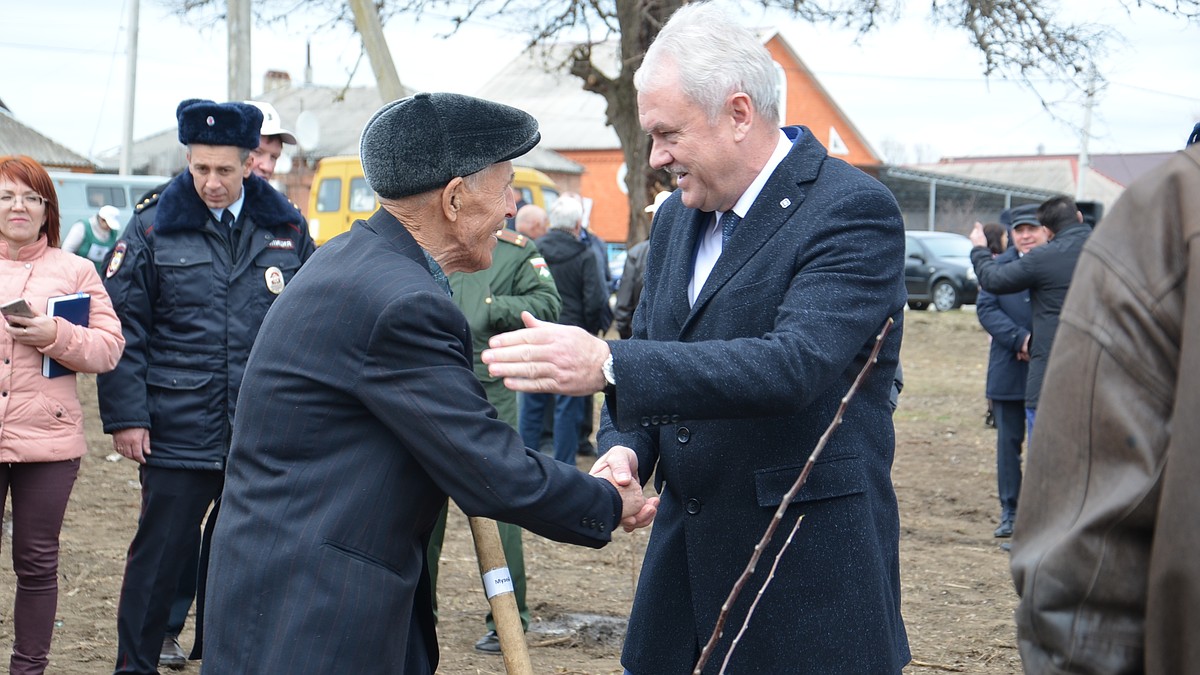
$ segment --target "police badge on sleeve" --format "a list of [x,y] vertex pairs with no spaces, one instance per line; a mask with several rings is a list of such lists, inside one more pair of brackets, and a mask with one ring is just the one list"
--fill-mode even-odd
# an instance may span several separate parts
[[112,278],[120,268],[124,258],[127,246],[126,241],[119,241],[114,249],[111,257],[105,271],[105,278]]

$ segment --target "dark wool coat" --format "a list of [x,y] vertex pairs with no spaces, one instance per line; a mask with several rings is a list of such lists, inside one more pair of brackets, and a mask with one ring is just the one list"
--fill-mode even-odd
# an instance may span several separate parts
[[776,510],[867,359],[877,334],[890,316],[898,322],[884,343],[878,362],[853,401],[745,591],[735,605],[723,639],[705,672],[716,673],[733,637],[796,516],[805,517],[730,664],[731,672],[827,675],[841,673],[899,673],[910,657],[900,611],[897,504],[890,477],[895,442],[888,401],[900,349],[904,303],[904,227],[895,199],[881,184],[828,153],[806,128],[785,129],[795,142],[733,234],[692,308],[686,295],[698,233],[714,215],[685,208],[676,193],[659,209],[653,225],[641,305],[634,318],[633,338],[611,343],[616,383],[607,400],[600,438],[604,449],[620,443],[636,450],[642,480],[654,475],[663,497],[645,557],[621,663],[636,675],[675,675],[689,672],[716,622],[720,608]]
[[248,673],[302,675],[397,673],[424,675],[437,669],[437,647],[425,555],[431,529],[449,494],[465,513],[507,521],[551,539],[599,548],[608,542],[620,513],[620,498],[608,483],[525,448],[515,430],[497,418],[472,370],[472,345],[466,317],[435,282],[420,248],[405,228],[384,210],[324,245],[303,268],[266,317],[247,368],[211,555],[205,622],[204,673],[220,675]]

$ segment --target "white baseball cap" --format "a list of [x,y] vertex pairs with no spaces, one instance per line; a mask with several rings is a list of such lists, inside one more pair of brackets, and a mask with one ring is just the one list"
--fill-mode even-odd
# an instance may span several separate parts
[[120,230],[122,226],[120,219],[120,212],[116,207],[109,205],[104,205],[98,210],[98,217],[105,221],[109,228],[113,230]]
[[243,101],[246,103],[254,106],[260,109],[263,114],[263,121],[260,132],[261,136],[280,136],[282,141],[289,144],[296,145],[297,141],[293,133],[281,127],[280,117],[274,106],[269,103],[257,101]]
[[661,205],[671,196],[672,192],[668,191],[659,191],[656,195],[653,203],[644,208],[645,212],[652,214],[656,212]]

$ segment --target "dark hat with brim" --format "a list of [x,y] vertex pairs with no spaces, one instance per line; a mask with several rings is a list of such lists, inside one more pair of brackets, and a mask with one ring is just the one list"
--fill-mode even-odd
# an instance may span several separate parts
[[1039,206],[1035,204],[1028,204],[1015,207],[1010,210],[1011,227],[1014,229],[1022,225],[1030,225],[1041,226],[1037,213]]
[[418,194],[445,186],[454,178],[468,176],[495,164],[521,156],[537,145],[540,140],[536,119],[522,110],[483,99],[452,93],[419,93],[413,96],[386,104],[375,113],[364,128],[360,144],[361,158],[367,182],[380,197],[393,199]]
[[210,100],[189,99],[180,103],[177,108],[178,134],[179,141],[185,145],[195,144],[221,146],[233,146],[253,150],[259,146],[263,114],[257,107],[240,102],[216,103]]

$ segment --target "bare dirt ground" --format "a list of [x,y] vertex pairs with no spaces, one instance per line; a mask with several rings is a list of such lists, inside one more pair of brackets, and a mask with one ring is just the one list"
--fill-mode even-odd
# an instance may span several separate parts
[[[993,431],[983,426],[986,338],[970,309],[946,313],[908,312],[902,357],[907,381],[896,416],[897,446],[894,479],[900,504],[903,609],[914,659],[905,674],[957,672],[998,675],[1020,672],[1012,616],[1016,601],[1008,571],[1008,557],[992,536],[997,514]],[[89,424],[90,452],[84,459],[63,529],[59,612],[49,672],[62,675],[91,675],[110,672],[115,652],[115,614],[126,549],[136,526],[138,495],[135,466],[127,460],[109,461],[111,441],[98,430],[93,379],[80,377],[80,394],[91,414]],[[622,627],[584,616],[584,630],[573,630],[564,619],[579,613],[623,620],[628,614],[647,536],[645,531],[629,535],[620,532],[607,548],[597,551],[566,546],[526,534],[529,604],[535,619],[528,637],[535,672],[582,675],[618,674]],[[502,658],[477,653],[472,645],[483,632],[486,607],[464,516],[452,513],[439,579],[441,674],[504,674]],[[7,556],[0,568],[0,653],[5,663],[12,638],[11,600],[15,584]],[[184,673],[197,674],[200,664],[192,661]],[[586,469],[592,460],[581,457],[579,466]],[[8,550],[11,538],[5,533],[3,547]],[[190,623],[183,644],[190,646]]]

